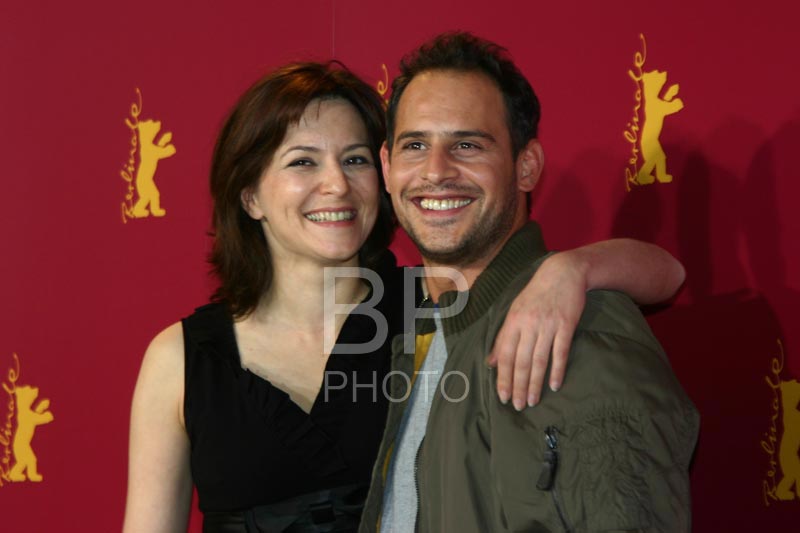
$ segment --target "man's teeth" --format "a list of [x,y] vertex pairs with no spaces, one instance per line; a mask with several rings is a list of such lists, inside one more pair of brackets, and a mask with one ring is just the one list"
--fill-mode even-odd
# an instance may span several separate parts
[[305,215],[307,219],[316,222],[330,222],[351,220],[355,218],[356,212],[354,211],[322,211],[308,214]]
[[432,210],[449,210],[465,206],[471,203],[472,199],[423,199],[420,201],[420,205],[423,209]]

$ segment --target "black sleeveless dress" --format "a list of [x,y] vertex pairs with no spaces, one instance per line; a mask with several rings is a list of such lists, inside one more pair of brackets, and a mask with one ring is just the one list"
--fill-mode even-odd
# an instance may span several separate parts
[[204,513],[204,532],[284,531],[291,532],[356,531],[384,426],[388,403],[382,384],[390,366],[391,339],[402,327],[402,269],[392,266],[380,270],[385,292],[375,308],[387,319],[388,333],[378,347],[367,353],[344,353],[343,344],[362,344],[374,339],[378,328],[373,317],[353,312],[346,319],[326,367],[324,383],[309,414],[304,412],[283,392],[241,366],[231,316],[224,304],[208,304],[182,321],[185,344],[185,385],[184,416],[191,445],[190,460],[192,477],[198,493],[200,510]]

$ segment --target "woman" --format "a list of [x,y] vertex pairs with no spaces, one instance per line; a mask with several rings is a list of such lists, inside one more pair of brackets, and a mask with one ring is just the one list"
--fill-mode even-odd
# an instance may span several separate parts
[[[286,66],[260,80],[244,94],[223,127],[214,152],[211,173],[215,238],[211,262],[221,283],[212,303],[157,335],[145,354],[132,405],[129,487],[124,531],[185,531],[193,483],[197,488],[206,531],[354,531],[380,438],[388,400],[380,385],[388,370],[390,337],[402,330],[403,274],[386,250],[394,227],[389,203],[381,185],[378,152],[384,136],[383,104],[371,87],[340,67],[307,63]],[[547,260],[519,300],[520,304],[501,334],[495,358],[501,362],[499,392],[504,401],[512,395],[517,408],[535,400],[545,371],[531,372],[532,360],[546,358],[555,347],[551,387],[558,388],[571,333],[582,309],[582,293],[599,282],[610,288],[626,289],[642,303],[671,295],[682,282],[682,268],[661,249],[629,241],[616,241],[558,254]],[[383,293],[375,309],[386,319],[386,328],[360,308],[349,315],[325,313],[326,267],[360,267],[376,270]],[[365,278],[337,276],[333,288],[336,305],[372,303],[372,294],[382,292]],[[324,350],[324,326],[332,327],[338,342],[332,350]],[[383,339],[376,347],[348,352],[344,347],[368,343],[376,337]],[[650,285],[667,277],[667,285]],[[642,269],[630,273],[629,263]]]

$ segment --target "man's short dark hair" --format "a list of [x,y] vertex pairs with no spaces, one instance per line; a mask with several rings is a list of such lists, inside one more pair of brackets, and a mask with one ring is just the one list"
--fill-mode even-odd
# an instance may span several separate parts
[[424,72],[442,70],[451,70],[463,72],[478,72],[484,74],[496,84],[502,94],[506,110],[506,118],[511,139],[514,160],[529,141],[537,137],[540,114],[539,102],[530,84],[511,60],[506,49],[496,44],[465,32],[448,32],[440,35],[425,43],[402,59],[400,66],[400,75],[393,81],[392,92],[387,111],[387,145],[390,151],[394,140],[396,112],[403,92],[414,77]]

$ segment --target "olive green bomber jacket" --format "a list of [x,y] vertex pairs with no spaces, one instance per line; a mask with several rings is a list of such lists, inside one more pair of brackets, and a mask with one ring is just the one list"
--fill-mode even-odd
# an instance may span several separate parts
[[[422,532],[569,531],[637,531],[678,532],[690,530],[690,502],[688,469],[700,425],[697,411],[678,383],[663,352],[636,306],[623,294],[607,291],[588,292],[586,307],[573,338],[565,381],[559,392],[544,391],[539,405],[519,413],[510,405],[501,405],[495,389],[496,374],[484,363],[512,301],[533,274],[546,253],[537,224],[531,222],[514,235],[469,290],[469,301],[461,313],[442,319],[448,358],[432,407],[426,433],[417,458],[418,511],[417,530]],[[395,338],[392,374],[388,392],[393,399],[359,531],[375,531],[379,526],[383,489],[392,448],[406,405],[409,384],[420,366],[433,333],[433,320],[425,319],[416,321],[416,354],[403,353],[403,337]],[[439,299],[442,310],[455,299],[457,293],[447,293]]]

